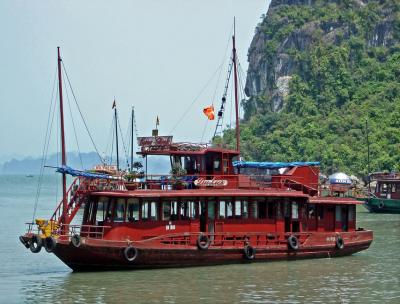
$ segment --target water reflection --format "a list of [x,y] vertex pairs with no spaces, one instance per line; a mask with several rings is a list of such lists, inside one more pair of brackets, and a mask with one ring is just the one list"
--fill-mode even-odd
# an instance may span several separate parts
[[[128,302],[143,303],[182,303],[197,302],[210,303],[298,303],[311,302],[334,303],[350,303],[384,299],[388,301],[399,295],[398,284],[398,279],[377,269],[375,258],[364,254],[359,254],[342,258],[284,262],[260,263],[223,266],[142,271],[136,271],[54,274],[38,284],[36,277],[27,282],[22,290],[25,300],[30,302],[77,303],[124,303]],[[398,290],[390,293],[396,285]],[[375,290],[370,290],[373,285]]]

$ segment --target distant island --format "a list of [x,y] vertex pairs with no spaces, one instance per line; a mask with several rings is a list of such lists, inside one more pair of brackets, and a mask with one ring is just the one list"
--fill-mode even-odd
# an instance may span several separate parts
[[[35,175],[39,174],[42,161],[41,157],[26,157],[20,160],[14,159],[5,162],[3,165],[0,165],[0,174],[12,174]],[[79,170],[86,169],[90,169],[101,162],[97,153],[95,152],[80,153],[74,152],[67,152],[67,158],[68,166]],[[154,173],[165,174],[169,172],[169,160],[159,157],[153,157],[148,163],[149,167],[147,172]],[[57,166],[61,161],[61,157],[60,153],[53,153],[47,159],[45,165],[48,166]],[[122,168],[126,168],[126,160],[121,158],[120,163]],[[45,169],[45,174],[54,172],[54,169],[50,168]],[[142,159],[135,158],[135,161],[139,161]]]

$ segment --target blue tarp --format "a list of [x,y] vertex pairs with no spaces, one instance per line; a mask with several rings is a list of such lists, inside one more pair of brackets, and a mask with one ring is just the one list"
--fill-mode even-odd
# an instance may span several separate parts
[[318,166],[321,164],[318,162],[262,162],[242,161],[234,161],[232,166],[239,168],[253,168],[272,169],[276,169],[288,167],[303,166]]
[[95,178],[98,179],[115,179],[115,177],[106,174],[96,173],[84,171],[77,170],[67,166],[61,166],[63,167],[58,167],[56,168],[56,172],[61,173],[69,174],[69,175],[77,177]]

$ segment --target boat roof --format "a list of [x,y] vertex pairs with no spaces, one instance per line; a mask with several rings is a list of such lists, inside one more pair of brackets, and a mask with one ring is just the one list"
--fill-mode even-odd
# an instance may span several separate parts
[[246,197],[288,197],[297,198],[301,197],[305,198],[309,198],[309,203],[316,204],[354,205],[364,204],[363,202],[352,198],[336,197],[311,197],[307,194],[297,191],[281,190],[277,189],[265,190],[255,190],[233,189],[198,189],[194,190],[144,190],[122,191],[106,191],[92,192],[91,195],[96,196],[121,197],[138,198],[166,198],[189,197]]
[[326,204],[345,205],[357,205],[365,203],[363,202],[352,198],[344,197],[310,197],[309,202],[313,204]]
[[149,197],[219,197],[239,196],[244,197],[308,197],[310,196],[299,191],[290,190],[270,189],[255,190],[243,189],[185,189],[183,190],[143,190],[121,191],[106,191],[92,192],[91,195],[98,196],[127,197],[138,197],[142,198]]
[[244,161],[234,161],[232,166],[239,168],[250,168],[271,169],[277,169],[289,167],[311,166],[318,166],[321,164],[318,162],[264,162]]

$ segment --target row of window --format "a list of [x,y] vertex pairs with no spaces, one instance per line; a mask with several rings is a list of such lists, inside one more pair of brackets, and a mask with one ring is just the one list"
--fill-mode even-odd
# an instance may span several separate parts
[[[209,220],[220,219],[263,219],[288,218],[295,220],[307,217],[312,220],[313,219],[323,220],[325,207],[320,205],[308,204],[306,209],[304,204],[296,202],[266,202],[262,200],[255,200],[249,201],[244,199],[211,201],[206,204],[205,201],[194,200],[185,200],[179,201],[175,199],[164,201],[160,204],[151,200],[144,200],[140,202],[137,198],[118,198],[114,200],[106,197],[100,197],[96,203],[94,202],[86,205],[84,217],[86,222],[121,222],[152,221],[160,220],[169,221],[198,219],[207,214]],[[335,221],[347,220],[353,221],[355,217],[355,206],[341,206],[337,205],[335,208]]]
[[233,200],[228,198],[217,201],[209,200],[207,205],[204,200],[189,199],[178,201],[177,199],[165,200],[160,204],[153,200],[144,200],[140,201],[136,198],[131,198],[127,199],[123,198],[111,199],[107,197],[100,197],[97,202],[92,202],[86,206],[85,211],[84,218],[86,222],[135,222],[140,220],[147,221],[166,220],[180,220],[199,219],[207,214],[208,219],[272,219],[284,217],[290,217],[293,219],[299,219],[299,202],[285,202],[258,200],[237,199]]

